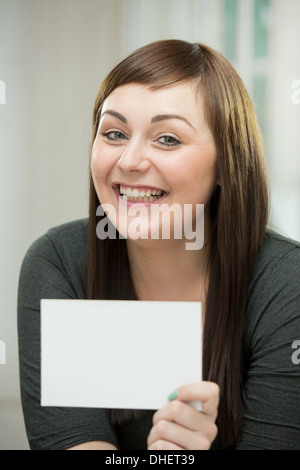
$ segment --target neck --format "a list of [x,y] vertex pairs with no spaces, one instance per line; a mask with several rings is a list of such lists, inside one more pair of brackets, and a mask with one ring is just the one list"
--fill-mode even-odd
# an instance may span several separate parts
[[141,240],[138,242],[127,239],[127,244],[129,260],[134,285],[139,299],[142,300],[203,301],[207,283],[208,245],[204,245],[201,250],[186,250],[184,240]]

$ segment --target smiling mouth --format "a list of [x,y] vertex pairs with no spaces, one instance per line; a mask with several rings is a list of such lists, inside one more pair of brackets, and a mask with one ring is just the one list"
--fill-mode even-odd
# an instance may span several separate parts
[[144,188],[131,187],[119,184],[114,186],[114,190],[119,192],[119,197],[130,202],[153,202],[163,197],[166,193],[165,191],[158,189],[144,187]]

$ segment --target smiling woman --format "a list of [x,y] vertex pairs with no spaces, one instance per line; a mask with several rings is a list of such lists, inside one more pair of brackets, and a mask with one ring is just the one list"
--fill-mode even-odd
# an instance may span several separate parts
[[[170,218],[169,207],[179,206],[181,215],[187,214],[186,208],[190,205],[207,204],[217,185],[216,158],[216,149],[212,135],[204,120],[200,97],[196,83],[190,80],[157,90],[152,90],[142,85],[130,84],[119,87],[110,94],[104,103],[98,131],[93,144],[91,160],[91,168],[94,187],[102,204],[109,204],[114,207],[118,222],[117,228],[121,234],[130,240],[130,234],[127,230],[132,219],[129,212],[118,210],[124,206],[150,209],[143,220],[139,223],[152,233],[162,233],[162,226],[167,224],[164,217]],[[159,216],[154,218],[151,206],[160,204],[165,210]],[[146,238],[141,228],[141,238]],[[128,240],[128,250],[132,246]]]
[[[205,45],[167,39],[144,46],[120,62],[108,75],[101,86],[95,100],[90,168],[90,211],[88,221],[78,221],[54,228],[34,243],[26,255],[21,272],[19,292],[19,343],[22,395],[25,421],[31,448],[121,449],[126,450],[153,449],[176,450],[224,449],[295,449],[300,439],[300,427],[297,398],[299,371],[290,359],[290,347],[300,323],[299,277],[300,273],[300,245],[267,229],[269,203],[263,144],[254,109],[242,81],[231,65],[218,53]],[[39,303],[41,298],[68,298],[185,301],[202,301],[204,329],[203,342],[203,382],[190,384],[178,384],[178,389],[170,395],[168,404],[154,413],[150,411],[61,408],[40,408],[39,344]],[[132,237],[126,227],[136,216],[135,210],[141,212],[141,225],[148,220],[158,234],[164,222],[175,225],[171,207],[190,208],[188,223],[193,227],[197,224],[197,206],[204,206],[204,242],[198,250],[187,250],[185,236],[155,237]],[[118,215],[113,222],[120,237],[97,237],[98,214],[103,222],[108,205]],[[202,408],[199,412],[191,404],[191,400],[202,401]],[[156,207],[160,216],[154,220],[150,217]]]

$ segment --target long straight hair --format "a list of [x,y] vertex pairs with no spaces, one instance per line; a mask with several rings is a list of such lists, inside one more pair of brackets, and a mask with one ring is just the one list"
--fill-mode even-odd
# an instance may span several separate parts
[[[233,447],[239,435],[242,419],[243,351],[242,344],[245,311],[247,303],[247,293],[254,260],[263,239],[268,219],[269,203],[263,144],[254,108],[242,81],[232,66],[221,54],[202,44],[176,40],[163,40],[149,44],[132,53],[112,70],[102,84],[96,97],[93,116],[93,142],[96,136],[103,103],[112,91],[120,86],[133,83],[142,84],[153,90],[189,80],[197,81],[204,105],[205,119],[212,133],[217,151],[218,184],[209,204],[212,220],[209,265],[210,279],[207,293],[205,322],[203,338],[203,379],[218,383],[221,393],[217,423],[223,448]],[[125,239],[98,239],[96,235],[96,210],[100,203],[91,178],[90,183],[90,208],[89,221],[87,299],[137,299],[130,272]],[[122,410],[112,410],[111,418],[120,421],[134,415],[134,411]]]

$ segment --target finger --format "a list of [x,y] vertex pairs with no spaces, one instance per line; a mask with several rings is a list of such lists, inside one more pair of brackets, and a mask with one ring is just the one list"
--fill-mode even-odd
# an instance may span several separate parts
[[148,437],[148,446],[150,447],[157,441],[166,441],[171,443],[183,449],[188,450],[204,450],[210,448],[211,443],[215,436],[210,433],[206,432],[205,433],[192,431],[181,426],[176,423],[166,420],[161,419],[157,424],[153,426],[150,433]]
[[219,386],[213,382],[204,381],[196,383],[188,384],[180,387],[175,391],[178,393],[172,393],[170,399],[174,398],[185,402],[192,401],[200,401],[202,404],[202,409],[203,413],[213,416],[215,420],[216,419],[220,393]]
[[199,411],[189,404],[177,399],[170,402],[166,405],[158,410],[153,416],[153,425],[155,425],[159,420],[163,419],[175,422],[180,425],[194,431],[200,431],[205,429],[209,423],[213,421],[212,417],[203,413],[199,413]]
[[151,445],[147,447],[147,450],[184,450],[184,449],[171,442],[160,439],[161,440],[154,441]]

